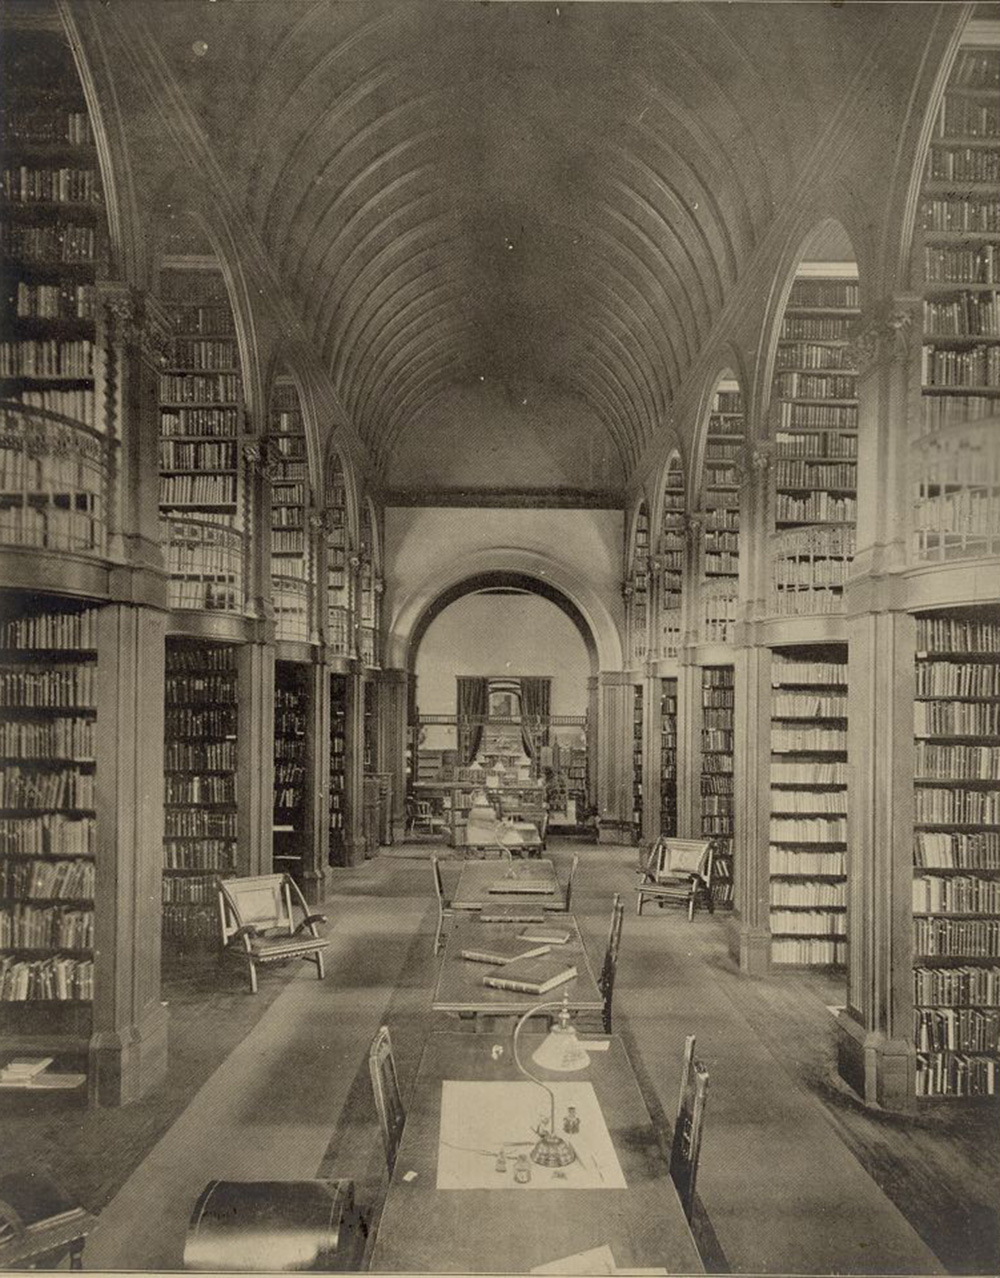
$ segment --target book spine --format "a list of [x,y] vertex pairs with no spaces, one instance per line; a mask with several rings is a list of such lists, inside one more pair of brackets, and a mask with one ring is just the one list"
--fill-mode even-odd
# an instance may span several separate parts
[[484,978],[484,984],[494,988],[529,994],[540,994],[577,976],[577,971],[574,967],[561,974],[551,982],[547,982],[542,986],[538,984],[509,978],[490,976]]

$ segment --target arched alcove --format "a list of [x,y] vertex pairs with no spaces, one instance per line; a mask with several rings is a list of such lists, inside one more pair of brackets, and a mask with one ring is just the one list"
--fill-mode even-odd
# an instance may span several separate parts
[[312,487],[310,482],[306,428],[298,385],[289,372],[281,371],[272,382],[268,404],[268,456],[271,494],[270,527],[271,589],[276,639],[308,642],[315,634],[316,561],[309,522],[313,504]]
[[732,370],[727,367],[716,379],[707,404],[703,422],[699,424],[701,443],[698,508],[701,518],[699,553],[698,629],[701,642],[726,643],[732,639],[736,620],[739,591],[739,549],[740,491],[746,442],[745,423],[745,402],[740,383]]

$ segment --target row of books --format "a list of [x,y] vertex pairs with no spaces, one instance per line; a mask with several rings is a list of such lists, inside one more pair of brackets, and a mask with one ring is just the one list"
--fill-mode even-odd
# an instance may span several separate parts
[[0,1002],[61,1001],[92,1002],[94,987],[92,960],[77,959],[55,956],[42,960],[26,961],[0,955]]
[[846,860],[844,851],[830,852],[804,851],[783,847],[776,847],[772,845],[769,849],[769,867],[771,875],[805,876],[822,876],[827,877],[844,876],[846,867]]
[[272,554],[304,555],[306,550],[306,541],[303,528],[292,528],[281,530],[273,530],[271,536],[271,548]]
[[856,466],[852,463],[827,463],[810,460],[779,458],[775,467],[775,482],[779,487],[794,488],[826,488],[838,490],[853,490],[856,486]]
[[235,812],[223,811],[219,812],[180,808],[166,810],[165,815],[165,837],[170,838],[212,838],[223,839],[236,837],[236,829],[237,817]]
[[1000,967],[991,966],[969,965],[970,966],[936,967],[916,966],[913,971],[914,983],[914,1002],[918,1005],[980,1005],[1000,1007]]
[[[988,243],[976,246],[966,245],[926,246],[924,252],[924,277],[927,284],[967,284],[971,283],[1000,284],[1000,252],[995,244]],[[941,321],[952,322],[948,317],[954,314],[957,322],[966,325],[962,331],[974,332],[979,330],[967,326],[974,322],[981,306],[996,313],[996,294],[964,294],[952,302],[924,300],[924,331],[949,331],[938,327]]]
[[917,648],[921,651],[962,654],[975,653],[994,656],[1000,664],[1000,623],[971,620],[942,616],[922,616],[917,618]]
[[188,673],[198,676],[208,672],[236,671],[236,647],[228,645],[220,644],[200,645],[191,646],[169,645],[166,656],[166,668],[169,675]]
[[1000,209],[995,201],[984,196],[981,200],[957,198],[935,198],[925,199],[922,206],[922,225],[925,230],[954,232],[991,233],[1000,231]]
[[846,815],[835,815],[830,817],[803,817],[789,818],[772,816],[769,829],[769,837],[773,843],[844,843],[847,837],[847,826]]
[[776,934],[802,936],[846,936],[846,914],[842,911],[806,910],[785,910],[773,907],[773,901],[769,916],[769,924],[772,935]]
[[781,344],[792,341],[806,340],[811,341],[826,341],[840,343],[847,337],[844,319],[838,316],[805,316],[790,314],[786,310],[781,329]]
[[996,1095],[996,1061],[987,1056],[970,1056],[959,1053],[918,1055],[916,1061],[916,1093],[917,1097]]
[[842,761],[784,761],[771,759],[770,776],[772,785],[795,786],[845,786],[847,781],[847,763]]
[[0,196],[9,201],[17,203],[68,203],[87,204],[100,202],[100,190],[97,175],[94,170],[71,167],[47,168],[36,168],[23,165],[0,170]]
[[927,165],[927,177],[929,181],[975,182],[993,184],[1000,183],[1000,149],[955,145],[943,145],[934,143],[929,150]]
[[59,377],[80,379],[93,377],[94,343],[89,340],[24,339],[16,341],[0,341],[0,377]]
[[734,738],[733,730],[714,729],[703,729],[702,734],[702,750],[711,753],[725,752],[730,754],[733,750]]
[[952,919],[919,917],[914,919],[914,953],[928,957],[1000,957],[1000,919]]
[[0,492],[8,498],[25,494],[30,502],[46,502],[55,498],[63,502],[62,511],[72,514],[74,505],[80,511],[96,509],[103,480],[103,461],[100,446],[91,440],[80,441],[64,436],[60,440],[58,427],[53,433],[51,452],[37,452],[24,440],[10,436],[0,439]]
[[189,373],[161,374],[159,380],[159,399],[168,403],[191,404],[232,403],[238,400],[240,393],[240,377],[234,373],[209,374],[193,372]]
[[0,909],[0,948],[19,948],[34,949],[51,948],[90,949],[93,944],[94,913],[92,909],[77,909],[60,906],[43,906],[25,903],[20,903]]
[[949,77],[948,90],[962,88],[987,91],[1000,90],[1000,51],[994,48],[963,47]]
[[230,335],[235,333],[235,324],[231,308],[228,303],[221,305],[182,305],[175,302],[170,305],[169,317],[171,326],[176,333],[203,335]]
[[978,697],[990,699],[1000,696],[1000,663],[967,663],[938,661],[934,662],[919,662],[916,671],[916,690],[919,697],[941,698],[962,697]]
[[845,279],[811,279],[800,277],[795,279],[786,307],[793,310],[798,307],[819,308],[837,308],[856,309],[859,305],[859,286],[856,281]]
[[709,576],[725,576],[734,577],[738,575],[739,569],[739,557],[737,551],[722,550],[711,548],[706,544],[704,559],[704,571]]
[[88,112],[84,109],[78,110],[44,107],[17,108],[9,106],[5,109],[0,129],[8,149],[16,149],[16,144],[33,145],[64,142],[76,146],[92,145],[93,139]]
[[847,953],[847,940],[826,939],[815,937],[774,937],[771,943],[771,957],[773,962],[777,964],[816,966],[841,966],[846,963]]
[[924,875],[913,879],[913,912],[918,913],[970,913],[975,914],[995,913],[1000,914],[1000,880],[975,876],[944,876]]
[[1000,831],[970,831],[966,832],[916,831],[914,835],[914,865],[927,868],[1000,869]]
[[[804,691],[784,691],[775,693],[772,699],[772,719],[810,720],[835,718],[842,719],[847,717],[847,699],[846,694],[808,692]],[[772,686],[783,686],[798,681],[789,676],[788,666],[781,666],[772,673]],[[775,685],[774,679],[781,681]]]
[[17,286],[15,312],[18,318],[91,320],[95,317],[96,298],[95,287],[91,284],[35,284],[20,280]]
[[722,752],[711,752],[703,745],[703,751],[701,765],[702,774],[731,774],[733,770],[733,759],[731,750]]
[[190,436],[212,438],[230,438],[237,435],[239,428],[238,410],[234,407],[216,407],[212,408],[196,408],[160,409],[160,433],[163,438]]
[[169,438],[160,441],[160,467],[169,470],[188,470],[193,469],[216,470],[235,470],[237,463],[236,447],[234,442],[222,442],[209,440],[204,442],[184,442]]
[[161,506],[214,506],[235,505],[237,498],[237,476],[204,474],[194,475],[160,475],[159,502]]
[[944,744],[919,740],[915,743],[915,773],[918,778],[969,780],[1000,780],[1000,746],[961,744]]
[[97,417],[95,394],[93,390],[83,389],[62,389],[49,388],[42,390],[32,390],[22,389],[13,397],[27,409],[33,408],[64,417],[96,430],[102,429]]
[[92,817],[67,816],[61,813],[47,813],[20,817],[0,816],[0,853],[8,855],[33,856],[94,856],[96,849],[96,836],[95,823]]
[[837,497],[823,490],[814,492],[803,498],[794,498],[780,490],[775,496],[775,519],[777,523],[855,523],[857,512],[857,501],[852,497]]
[[727,687],[703,685],[703,693],[702,700],[703,706],[706,710],[717,709],[732,709],[735,703],[734,698],[734,692],[731,686]]
[[69,265],[93,265],[96,255],[96,240],[95,227],[62,222],[57,225],[34,225],[18,223],[0,223],[0,249],[5,257],[33,262]]
[[172,362],[176,368],[195,371],[222,372],[235,370],[238,366],[235,339],[211,339],[195,340],[174,338]]
[[771,810],[774,814],[797,813],[806,813],[810,814],[827,813],[837,815],[843,815],[845,800],[842,790],[781,790],[771,789],[770,794]]
[[1000,791],[967,790],[956,788],[932,788],[918,785],[915,792],[915,818],[918,823],[993,825],[1000,825]]
[[90,809],[94,807],[96,790],[94,773],[70,766],[48,771],[28,770],[18,766],[0,767],[0,808],[21,809]]
[[0,898],[89,899],[94,896],[95,868],[93,860],[82,858],[65,860],[49,859],[6,858],[0,861]]
[[917,1050],[921,1052],[954,1051],[987,1053],[1000,1051],[1000,1011],[972,1008],[941,1008],[916,1010],[914,1034]]
[[847,750],[847,735],[844,729],[825,727],[797,728],[772,728],[771,737],[771,753],[826,752],[840,752]]
[[236,740],[190,742],[179,740],[167,740],[165,746],[164,767],[167,772],[184,772],[229,771],[235,769],[237,762]]
[[164,870],[178,870],[229,871],[235,868],[236,856],[236,846],[233,839],[204,838],[197,842],[186,842],[169,839],[164,840]]
[[198,673],[169,673],[165,680],[165,701],[168,706],[185,705],[189,706],[210,705],[217,707],[235,705],[236,699],[236,686],[231,672],[214,672]]
[[734,785],[733,776],[731,771],[721,774],[717,773],[707,774],[703,771],[700,784],[700,792],[703,797],[712,796],[731,796],[734,791]]
[[162,933],[165,943],[174,946],[186,944],[200,946],[218,943],[219,933],[218,911],[216,905],[189,906],[164,903],[162,913]]
[[739,548],[738,523],[738,511],[728,508],[714,508],[713,513],[723,513],[729,516],[736,514],[736,520],[728,519],[725,525],[725,530],[719,530],[714,527],[706,529],[705,538],[706,555],[710,553],[729,552],[735,555]]
[[80,611],[35,613],[0,620],[0,649],[92,650],[96,647],[98,609],[89,608]]
[[835,431],[839,430],[852,431],[856,429],[857,421],[857,409],[853,406],[841,404],[806,404],[785,400],[778,400],[775,406],[777,418],[776,431],[780,432],[798,429],[813,429],[825,431]]
[[968,387],[993,386],[1000,383],[1000,348],[986,345],[977,345],[963,349],[941,348],[926,343],[922,349],[922,384],[927,387]]
[[774,390],[776,395],[786,400],[801,399],[852,400],[856,398],[857,386],[855,375],[846,373],[823,373],[792,371],[786,371],[776,374]]
[[[914,529],[920,535],[952,533],[977,534],[997,536],[1000,531],[1000,491],[962,489],[938,496],[924,496],[922,491],[914,510]],[[969,482],[978,484],[986,481],[981,475],[970,475]],[[936,483],[927,486],[937,488]]]
[[215,878],[209,877],[177,877],[167,876],[162,879],[162,902],[173,904],[211,904],[217,901],[218,890]]
[[40,722],[12,719],[0,721],[0,757],[48,760],[91,760],[94,756],[94,736],[95,724],[92,718],[51,718]]
[[845,903],[845,884],[806,880],[799,882],[776,879],[770,885],[770,906],[809,907],[813,908],[826,907],[843,907]]
[[168,774],[165,779],[165,802],[169,804],[233,804],[236,800],[236,785],[235,776],[224,774],[193,775]]
[[19,495],[6,494],[0,497],[0,543],[58,550],[86,552],[96,549],[101,543],[101,531],[103,525],[90,505],[79,511],[51,504],[80,497],[88,500],[89,494],[46,493],[39,498],[29,494],[26,506]]
[[787,431],[779,431],[775,433],[775,448],[778,459],[807,457],[819,459],[830,458],[857,458],[857,435],[828,430],[811,430],[805,433],[794,433]]
[[[782,340],[779,344],[776,354],[775,366],[778,370],[789,369],[828,370],[834,371],[851,367],[846,345],[836,345],[787,340]],[[835,394],[836,398],[843,397]]]
[[[305,485],[296,479],[295,482],[279,481],[272,483],[272,506],[279,508],[285,506],[302,506],[308,499],[308,493]],[[277,515],[276,510],[272,514],[272,522]]]

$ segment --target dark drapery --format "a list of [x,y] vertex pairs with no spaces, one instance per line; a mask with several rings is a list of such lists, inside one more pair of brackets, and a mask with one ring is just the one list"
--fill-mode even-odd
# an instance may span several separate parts
[[[550,714],[551,692],[551,679],[547,677],[520,676],[521,691],[522,739],[525,751],[530,758],[534,756],[536,740],[540,745],[548,744],[549,738],[548,718]],[[525,721],[536,721],[540,719],[545,721],[536,736]]]
[[[469,765],[475,758],[482,740],[483,724],[488,712],[488,681],[485,677],[475,676],[457,676],[457,712],[459,723],[459,746],[463,765]],[[480,721],[470,723],[474,719]]]

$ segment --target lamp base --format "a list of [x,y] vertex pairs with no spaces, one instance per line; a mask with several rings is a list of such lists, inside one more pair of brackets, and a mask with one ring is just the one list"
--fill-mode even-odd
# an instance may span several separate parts
[[576,1154],[572,1146],[560,1136],[547,1132],[542,1134],[532,1151],[530,1157],[532,1162],[544,1167],[560,1167],[569,1165],[576,1160]]

